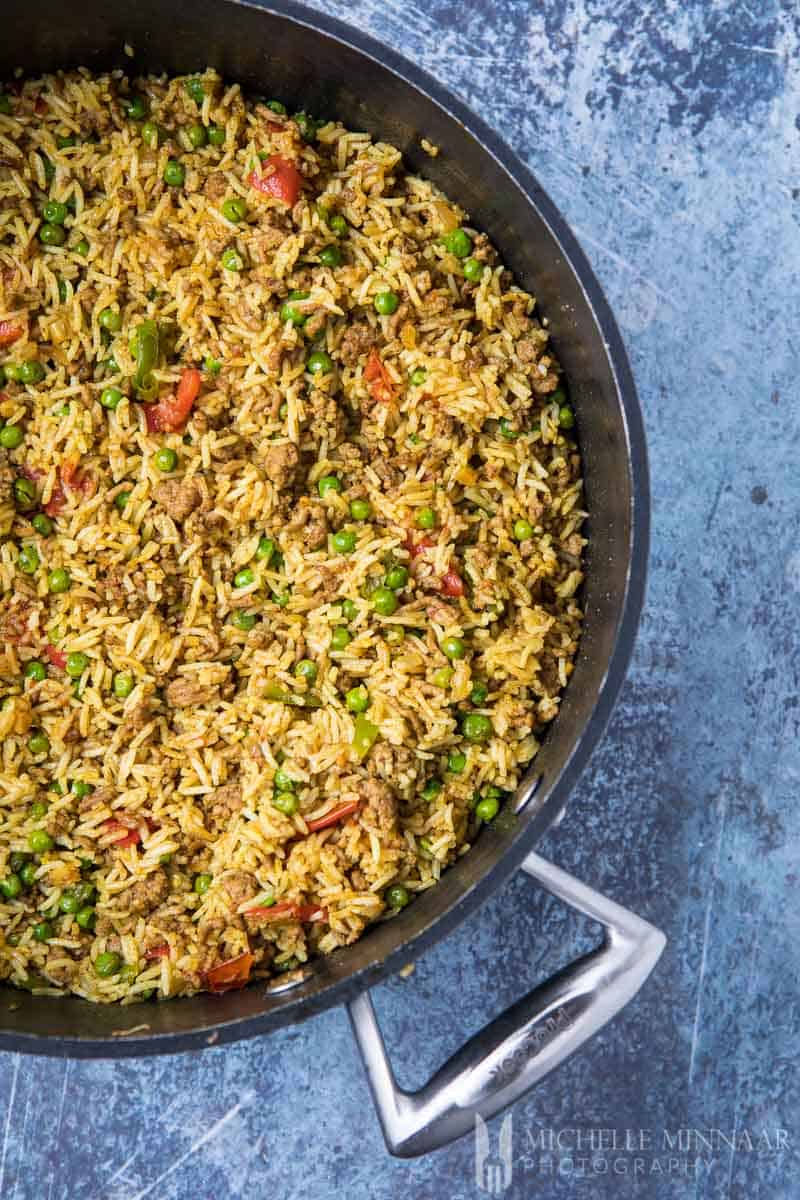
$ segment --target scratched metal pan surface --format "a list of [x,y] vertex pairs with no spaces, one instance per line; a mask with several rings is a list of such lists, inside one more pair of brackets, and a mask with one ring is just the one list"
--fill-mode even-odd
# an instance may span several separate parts
[[[75,998],[43,998],[0,987],[0,1049],[73,1056],[118,1056],[174,1051],[260,1034],[353,999],[444,936],[508,879],[559,814],[607,723],[630,657],[644,594],[649,522],[649,485],[642,419],[624,349],[609,307],[578,244],[551,200],[499,136],[430,76],[388,48],[337,21],[291,3],[262,8],[227,0],[137,0],[136,4],[111,5],[105,0],[82,0],[78,14],[59,0],[4,0],[0,79],[20,67],[27,75],[80,66],[95,70],[121,65],[131,73],[187,73],[210,65],[245,88],[281,96],[292,108],[336,116],[351,128],[368,130],[401,148],[410,167],[431,179],[470,213],[472,223],[486,230],[523,286],[534,293],[549,324],[576,408],[589,511],[585,627],[578,660],[559,715],[513,802],[441,881],[396,918],[369,931],[358,943],[311,965],[304,981],[275,994],[256,984],[242,991],[124,1008],[92,1005]],[[437,159],[428,158],[419,145],[423,135],[442,149]],[[122,50],[126,43],[135,50],[132,61]]]

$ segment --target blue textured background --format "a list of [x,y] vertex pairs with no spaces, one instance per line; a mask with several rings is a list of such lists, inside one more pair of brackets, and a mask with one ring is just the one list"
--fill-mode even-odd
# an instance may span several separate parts
[[[794,0],[498,0],[317,2],[426,66],[490,120],[528,162],[573,225],[611,299],[632,357],[648,427],[654,488],[654,539],[649,600],[635,661],[612,726],[561,827],[548,838],[543,853],[665,928],[671,940],[655,977],[619,1019],[515,1109],[515,1170],[508,1196],[787,1199],[798,1196],[798,860],[797,629],[800,606],[797,361],[800,32]],[[343,1010],[260,1041],[171,1059],[96,1064],[0,1057],[0,1195],[18,1200],[160,1200],[261,1197],[366,1200],[405,1196],[457,1200],[478,1196],[469,1140],[413,1164],[387,1158]],[[413,976],[380,987],[376,1000],[404,1082],[418,1082],[484,1020],[589,942],[580,922],[519,878],[419,963]],[[528,1138],[574,1128],[649,1131],[654,1148],[639,1156],[648,1175],[633,1175],[633,1155],[601,1153],[583,1179],[567,1162],[550,1175]],[[662,1151],[663,1130],[788,1131],[788,1150],[712,1153],[695,1174],[677,1175]]]

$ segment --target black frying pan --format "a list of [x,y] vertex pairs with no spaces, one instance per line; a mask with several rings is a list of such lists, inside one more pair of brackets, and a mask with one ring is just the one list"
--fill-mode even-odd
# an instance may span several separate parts
[[[91,1005],[75,998],[45,998],[0,988],[0,1049],[78,1056],[150,1054],[252,1036],[311,1016],[332,1005],[349,1002],[389,1140],[396,1153],[415,1153],[461,1132],[474,1111],[495,1112],[532,1082],[608,1017],[607,964],[587,992],[585,962],[523,1001],[476,1039],[411,1107],[391,1087],[365,991],[446,934],[516,870],[558,815],[608,720],[630,656],[644,593],[648,536],[648,473],[641,417],[625,352],[610,310],[580,248],[549,198],[499,137],[428,75],[383,46],[340,23],[291,3],[262,9],[226,0],[141,0],[120,7],[105,0],[83,0],[77,12],[55,0],[5,0],[0,55],[0,80],[19,68],[31,76],[61,68],[123,66],[131,73],[187,73],[210,65],[248,89],[281,97],[291,108],[339,117],[349,128],[366,129],[401,148],[409,165],[432,180],[467,209],[472,223],[486,230],[523,286],[535,294],[548,321],[576,409],[590,518],[585,597],[586,620],[579,658],[558,717],[507,813],[483,831],[474,848],[396,919],[377,926],[355,945],[310,965],[303,981],[273,992],[258,984],[239,992],[121,1008]],[[587,902],[534,856],[526,866],[554,891],[586,909]],[[636,963],[643,979],[662,944],[640,923]],[[475,1094],[442,1100],[441,1088],[483,1067]],[[604,915],[613,932],[603,954],[620,945],[618,912]],[[421,135],[442,148],[435,160],[420,148]],[[564,1009],[564,980],[575,992],[576,1010]],[[596,1009],[586,1029],[587,993]]]

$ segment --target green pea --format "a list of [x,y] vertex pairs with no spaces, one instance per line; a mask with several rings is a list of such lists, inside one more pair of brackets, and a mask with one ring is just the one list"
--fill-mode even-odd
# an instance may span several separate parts
[[389,907],[394,909],[399,910],[405,907],[409,904],[411,898],[408,889],[404,886],[400,884],[395,884],[387,888],[384,894],[385,901]]
[[107,307],[100,312],[98,319],[101,328],[113,333],[119,332],[122,327],[122,316],[117,310]]
[[419,386],[426,381],[427,373],[424,368],[417,368],[411,373],[410,380],[411,384],[415,386]]
[[470,696],[471,703],[479,707],[487,700],[489,688],[483,683],[478,681],[473,684]]
[[226,270],[234,272],[238,272],[242,270],[244,266],[244,260],[237,250],[233,247],[228,247],[223,253],[220,260],[222,267]]
[[87,256],[90,248],[88,240],[83,238],[75,245],[74,249],[76,253],[83,257]]
[[443,667],[436,670],[431,678],[434,685],[443,689],[448,687],[452,679],[454,672],[453,668],[449,667]]
[[127,99],[123,104],[123,108],[126,115],[129,119],[137,121],[142,119],[146,116],[147,110],[147,101],[142,95],[135,95]]
[[[285,323],[289,320],[295,327],[300,327],[304,325],[307,319],[307,314],[298,309],[295,304],[288,301],[281,305],[279,313],[281,322]],[[302,299],[308,298],[309,293],[296,293],[297,298]]]
[[499,422],[499,429],[502,436],[503,437],[508,440],[516,440],[520,435],[520,431],[513,428],[507,418],[501,418]]
[[407,585],[409,577],[409,571],[404,565],[395,565],[388,570],[385,579],[385,585],[393,591],[401,590]]
[[309,685],[316,681],[318,673],[318,669],[315,663],[308,659],[303,659],[298,662],[294,669],[294,673],[297,677],[305,680]]
[[416,523],[418,528],[426,530],[430,530],[434,528],[436,524],[436,516],[434,510],[429,507],[424,507],[419,510],[416,519]]
[[214,376],[218,375],[222,368],[222,363],[221,361],[210,356],[206,356],[203,363],[203,367],[206,372]]
[[304,112],[298,112],[293,118],[301,136],[305,141],[310,142],[316,139],[318,124],[314,119]]
[[355,548],[357,539],[355,532],[348,530],[340,530],[333,535],[332,542],[334,550],[339,554],[350,554]]
[[108,978],[118,973],[122,964],[121,956],[117,953],[112,951],[106,951],[98,955],[94,964],[95,971],[98,976],[102,978]]
[[34,385],[42,381],[45,376],[45,369],[42,363],[36,360],[27,360],[20,366],[19,373],[19,378],[22,383]]
[[112,685],[115,696],[120,699],[126,699],[134,689],[135,685],[135,680],[133,674],[129,672],[119,672],[114,675]]
[[23,852],[15,851],[9,856],[9,865],[12,873],[19,873],[21,869],[29,860],[29,855]]
[[39,660],[31,660],[26,665],[23,672],[25,678],[34,680],[36,682],[41,682],[45,680],[46,676],[46,666]]
[[329,374],[333,369],[333,361],[327,353],[323,351],[315,351],[310,355],[306,361],[306,368],[308,372],[314,375]]
[[335,268],[341,265],[343,256],[340,247],[335,244],[329,244],[320,251],[319,257],[322,264],[330,268]]
[[28,836],[28,844],[31,851],[35,854],[42,854],[52,849],[54,844],[53,840],[45,830],[41,829],[34,829]]
[[348,630],[344,626],[334,627],[332,632],[330,646],[333,651],[340,651],[345,649],[352,639]]
[[54,225],[62,225],[66,219],[68,212],[67,205],[59,201],[51,201],[44,203],[42,210],[42,215],[45,222]]
[[463,640],[454,636],[449,636],[441,640],[440,647],[445,656],[451,660],[462,659],[467,651]]
[[33,482],[24,477],[20,477],[14,480],[13,491],[15,501],[18,508],[23,511],[28,511],[35,505],[37,497],[36,492],[36,488]]
[[75,779],[70,786],[70,791],[79,798],[83,798],[94,792],[94,787],[83,780]]
[[490,737],[493,731],[492,721],[486,716],[478,713],[469,713],[464,718],[462,726],[462,732],[467,741],[478,743],[484,741]]
[[59,906],[61,913],[74,915],[81,909],[81,902],[77,895],[72,891],[66,891],[60,896]]
[[119,511],[123,511],[129,502],[131,492],[127,491],[123,491],[118,493],[114,500],[115,505]]
[[0,881],[0,891],[5,899],[10,900],[15,899],[22,893],[23,887],[22,883],[18,875],[11,874]]
[[49,573],[48,578],[48,586],[51,593],[58,594],[67,592],[71,586],[71,576],[68,570],[64,568],[56,568]]
[[[293,791],[296,782],[280,765],[275,772],[273,781],[277,791]],[[279,758],[283,757],[281,754]]]
[[559,410],[559,425],[563,430],[572,429],[575,424],[574,412],[570,405],[562,405]]
[[213,881],[212,875],[204,873],[196,875],[194,882],[194,891],[199,895],[203,895],[207,893]]
[[38,234],[40,242],[44,245],[49,246],[60,246],[65,243],[67,235],[62,225],[46,223],[41,226]]
[[235,574],[233,582],[234,588],[238,589],[246,587],[252,584],[255,580],[255,574],[251,568],[247,567],[241,569]]
[[266,107],[276,114],[283,115],[287,115],[287,108],[283,103],[277,100],[271,100],[266,102]]
[[102,390],[100,397],[100,405],[112,411],[116,410],[123,398],[123,394],[120,389],[113,387],[109,387]]
[[3,365],[8,382],[20,382],[20,365],[8,362]]
[[368,520],[372,514],[372,507],[369,501],[364,499],[355,499],[350,504],[349,508],[350,514],[353,519],[361,521]]
[[272,599],[275,604],[280,607],[283,608],[287,607],[291,598],[291,593],[288,591],[274,592],[272,594]]
[[32,519],[32,525],[35,531],[43,537],[47,537],[51,535],[53,531],[53,521],[44,513],[38,513]]
[[[96,888],[89,882],[85,881],[81,881],[72,888],[72,891],[78,900],[80,905],[84,905],[93,902],[96,896]],[[81,860],[82,864],[82,870],[87,869],[83,864],[88,863],[88,868],[93,869],[95,864],[88,860]]]
[[484,273],[484,265],[476,259],[471,257],[466,259],[463,266],[464,277],[471,282],[476,282],[480,281]]
[[207,139],[207,133],[205,127],[201,124],[193,124],[186,129],[186,139],[190,147],[195,150],[199,149],[206,145]]
[[96,918],[96,913],[94,907],[90,906],[85,906],[78,911],[75,917],[76,922],[81,929],[88,930],[93,929]]
[[462,774],[465,768],[467,760],[465,754],[456,752],[449,755],[447,763],[447,771],[454,774]]
[[382,585],[375,589],[370,598],[374,609],[380,616],[390,616],[397,610],[399,602],[395,593],[388,587]]
[[324,498],[329,492],[341,493],[343,484],[337,476],[328,475],[321,478],[318,482],[317,487],[319,495]]
[[31,545],[24,545],[20,550],[18,558],[18,564],[19,568],[23,573],[31,575],[35,573],[40,564],[40,560],[38,552],[35,546]]
[[442,785],[440,781],[434,778],[428,781],[422,791],[422,798],[429,801],[436,798],[442,790]]
[[299,801],[297,797],[293,792],[287,791],[277,791],[272,798],[272,805],[286,816],[290,816],[297,812],[299,807]]
[[257,622],[257,618],[256,614],[240,610],[235,610],[231,617],[231,622],[233,626],[241,631],[247,632],[253,628]]
[[3,426],[0,430],[0,445],[3,449],[12,450],[18,448],[22,443],[24,439],[24,433],[21,427],[17,425],[12,424]]
[[499,809],[499,801],[496,797],[487,795],[479,801],[475,807],[475,813],[478,818],[485,822],[489,822],[496,816]]
[[370,702],[369,692],[365,686],[358,686],[349,690],[345,696],[345,703],[348,710],[354,713],[363,713],[368,709]]
[[203,104],[205,96],[205,89],[202,81],[198,78],[194,77],[186,80],[184,84],[185,92],[199,105]]
[[218,146],[224,145],[226,137],[225,130],[216,124],[213,124],[208,127],[208,140],[211,145]]
[[53,926],[47,921],[43,921],[35,924],[32,931],[34,940],[44,943],[51,940],[54,935]]
[[31,754],[36,755],[46,754],[50,748],[50,741],[45,733],[38,731],[30,736],[28,743],[28,748]]
[[31,805],[30,812],[31,819],[39,820],[47,815],[48,807],[47,803],[44,801],[36,801]]
[[155,454],[155,463],[159,470],[165,473],[174,471],[177,465],[178,459],[176,451],[170,447],[163,447]]
[[379,315],[391,315],[397,310],[399,303],[399,298],[395,292],[391,291],[385,291],[377,294],[374,299],[374,308]]
[[337,236],[342,237],[346,235],[348,231],[348,224],[345,218],[339,214],[333,214],[327,221],[329,227]]
[[169,159],[164,167],[163,174],[163,180],[168,186],[175,187],[183,187],[185,180],[185,168],[182,163],[174,159]]
[[89,659],[87,655],[81,652],[73,652],[68,655],[65,668],[68,675],[73,678],[79,678],[89,665]]
[[457,257],[466,259],[470,255],[472,248],[472,239],[463,228],[458,228],[450,233],[445,237],[444,242],[446,249]]
[[156,149],[163,140],[163,131],[155,121],[146,121],[141,128],[141,137],[146,146],[151,149]]
[[532,524],[527,519],[519,519],[514,523],[513,530],[513,536],[518,542],[522,542],[531,538],[534,532]]
[[348,599],[344,599],[341,604],[343,617],[348,621],[352,621],[358,616],[359,610],[358,606],[355,601]]
[[222,206],[222,213],[225,218],[231,222],[236,223],[242,221],[246,217],[248,210],[247,202],[239,197],[234,197],[225,200]]
[[0,114],[5,115],[10,115],[12,111],[10,98],[5,94],[0,94]]
[[275,551],[275,545],[273,540],[263,535],[259,541],[255,554],[256,558],[265,562],[265,565],[269,564]]
[[37,875],[37,868],[35,864],[31,862],[25,862],[19,871],[20,879],[24,887],[29,888],[33,886],[36,881]]

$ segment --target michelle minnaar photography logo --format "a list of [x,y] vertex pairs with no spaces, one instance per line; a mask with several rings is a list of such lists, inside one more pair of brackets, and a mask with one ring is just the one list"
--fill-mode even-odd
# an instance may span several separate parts
[[475,1120],[475,1177],[477,1188],[491,1196],[500,1196],[510,1185],[515,1176],[592,1178],[607,1175],[643,1177],[674,1176],[692,1177],[728,1173],[733,1156],[788,1157],[792,1150],[792,1139],[789,1131],[780,1127],[739,1128],[728,1130],[713,1127],[643,1128],[582,1127],[514,1129],[512,1112],[503,1117],[499,1132],[493,1133],[478,1114]]

